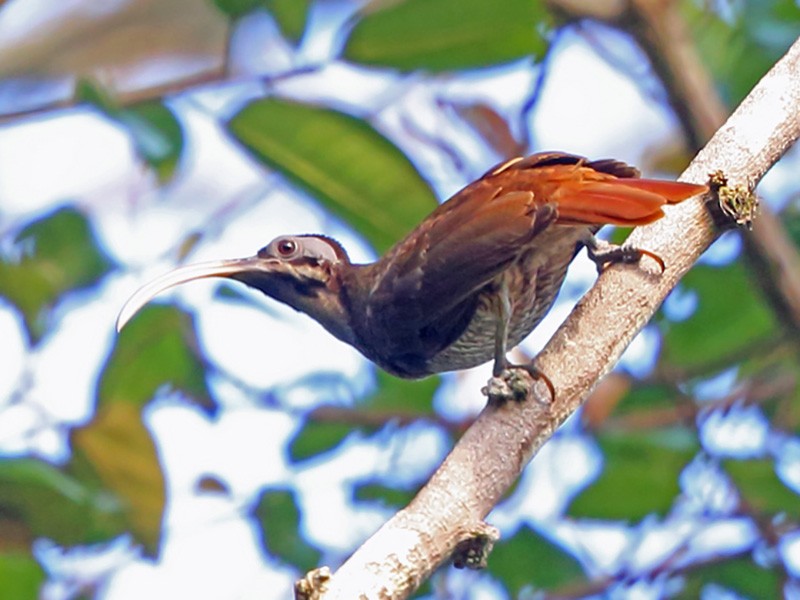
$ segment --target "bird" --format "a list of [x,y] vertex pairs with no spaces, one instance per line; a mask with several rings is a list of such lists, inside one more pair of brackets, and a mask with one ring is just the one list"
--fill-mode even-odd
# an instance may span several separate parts
[[675,204],[707,191],[706,185],[641,178],[638,169],[613,159],[592,160],[573,154],[551,151],[510,159],[494,167],[439,206],[412,231],[372,264],[353,264],[343,246],[329,236],[313,234],[285,235],[275,238],[250,258],[212,261],[179,267],[144,285],[126,302],[117,319],[118,332],[155,295],[176,285],[203,278],[216,277],[239,281],[313,318],[338,339],[350,345],[387,372],[403,378],[421,378],[437,373],[464,370],[493,360],[493,379],[520,368],[545,381],[553,398],[556,394],[550,379],[531,365],[512,365],[505,355],[535,329],[554,303],[571,262],[584,246],[600,271],[615,262],[635,263],[647,255],[657,261],[663,273],[664,261],[649,250],[603,243],[594,236],[603,225],[636,226],[652,222],[664,216],[663,206]]

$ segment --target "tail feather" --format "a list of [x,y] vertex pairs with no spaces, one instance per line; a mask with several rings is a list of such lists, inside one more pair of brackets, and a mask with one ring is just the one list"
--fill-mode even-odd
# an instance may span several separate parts
[[667,204],[676,204],[696,195],[703,193],[708,189],[706,185],[664,180],[640,179],[623,179],[615,182],[618,185],[650,192],[657,194],[663,197]]
[[609,224],[631,226],[651,223],[663,216],[662,206],[666,204],[675,204],[705,191],[707,186],[678,182],[643,179],[616,179],[612,180],[584,182],[580,185],[564,186],[558,193],[558,224]]

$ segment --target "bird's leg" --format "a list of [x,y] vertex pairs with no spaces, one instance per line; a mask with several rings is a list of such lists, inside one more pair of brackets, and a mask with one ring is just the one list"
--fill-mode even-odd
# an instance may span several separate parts
[[547,386],[553,400],[555,396],[555,389],[549,378],[541,371],[531,363],[517,365],[509,363],[506,355],[507,351],[508,329],[511,316],[511,300],[507,282],[504,278],[501,284],[496,297],[498,301],[495,338],[495,353],[493,371],[493,376],[483,390],[488,397],[488,402],[495,405],[501,405],[509,400],[522,401],[526,399],[530,391],[530,386],[528,380],[520,375],[520,371],[525,371],[534,380],[542,379]]
[[657,262],[662,273],[665,271],[665,264],[663,259],[653,252],[631,246],[612,244],[604,240],[599,239],[592,235],[585,243],[589,257],[596,265],[598,272],[601,273],[609,264],[618,263],[634,264],[639,262],[643,256],[648,256]]
[[501,284],[497,294],[497,307],[498,313],[496,319],[495,346],[494,357],[493,376],[498,377],[507,369],[508,363],[506,356],[507,351],[508,329],[511,316],[511,302],[508,281],[503,277]]

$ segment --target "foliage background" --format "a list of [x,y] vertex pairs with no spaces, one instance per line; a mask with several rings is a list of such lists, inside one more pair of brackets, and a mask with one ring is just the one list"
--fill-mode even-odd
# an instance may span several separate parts
[[[287,597],[295,576],[318,564],[337,564],[390,514],[409,500],[480,408],[487,369],[406,383],[380,373],[305,318],[236,286],[195,283],[150,306],[117,337],[112,327],[117,310],[138,284],[180,262],[250,254],[281,232],[323,231],[342,240],[356,260],[371,260],[415,225],[433,206],[506,156],[552,148],[628,160],[659,176],[679,172],[697,142],[680,109],[673,113],[663,101],[671,83],[659,81],[639,47],[635,19],[619,27],[568,18],[555,1],[412,0],[357,3],[341,0],[132,0],[107,3],[12,0],[0,3],[0,553],[2,597]],[[743,252],[739,234],[726,234],[678,287],[614,372],[536,458],[517,486],[489,518],[504,534],[483,574],[443,568],[419,596],[448,598],[549,597],[800,597],[798,329],[770,300],[765,274]],[[800,32],[800,8],[791,0],[704,3],[668,2],[691,31],[705,69],[726,105],[733,107]],[[800,237],[794,152],[775,168],[760,190],[798,244]],[[592,266],[579,258],[548,322],[521,347],[534,353],[593,279]]]

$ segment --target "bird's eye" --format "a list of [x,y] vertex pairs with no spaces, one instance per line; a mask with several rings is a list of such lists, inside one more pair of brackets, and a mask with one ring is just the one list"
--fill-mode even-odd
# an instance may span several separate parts
[[276,244],[276,249],[279,255],[286,258],[291,257],[297,253],[298,249],[298,245],[297,241],[291,238],[283,238],[285,239],[278,240]]

